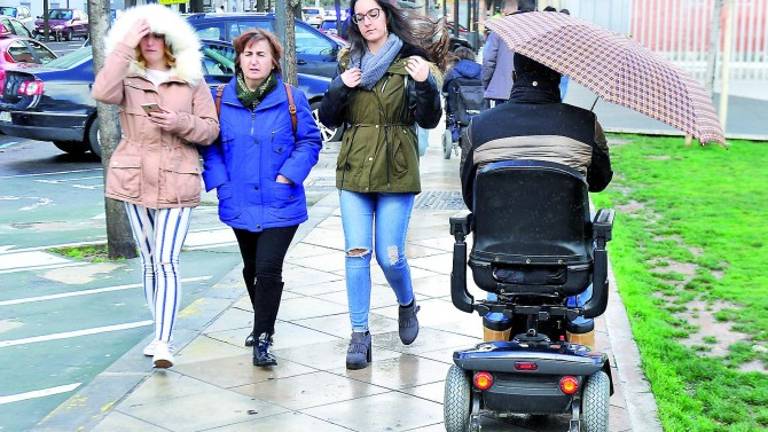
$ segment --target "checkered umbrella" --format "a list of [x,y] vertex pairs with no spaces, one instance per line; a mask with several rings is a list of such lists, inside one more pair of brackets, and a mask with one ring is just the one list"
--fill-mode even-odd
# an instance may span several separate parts
[[701,85],[680,69],[625,36],[597,27],[587,22],[562,13],[546,12],[530,12],[511,15],[489,21],[487,27],[498,34],[511,49],[543,64],[585,86],[607,101],[622,105],[668,124],[697,138],[703,143],[715,141],[725,143],[724,135],[710,98]]

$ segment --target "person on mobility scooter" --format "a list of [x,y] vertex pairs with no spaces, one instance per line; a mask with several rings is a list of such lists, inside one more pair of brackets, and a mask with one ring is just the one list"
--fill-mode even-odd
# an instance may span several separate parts
[[[594,351],[593,320],[606,310],[608,295],[606,243],[611,239],[614,211],[601,209],[591,218],[588,191],[602,191],[613,177],[605,137],[592,112],[560,102],[559,88],[560,74],[518,53],[515,57],[515,79],[510,101],[474,117],[467,131],[469,153],[462,169],[462,190],[470,215],[451,218],[451,233],[455,238],[451,291],[453,304],[460,310],[483,315],[485,341],[471,349],[456,351],[445,384],[444,417],[447,432],[479,431],[481,413],[503,417],[510,414],[571,414],[569,432],[608,432],[609,398],[613,391],[607,355]],[[475,284],[489,294],[489,299],[476,301],[467,291],[466,266],[470,266]],[[472,250],[467,261],[466,236],[473,234]]]

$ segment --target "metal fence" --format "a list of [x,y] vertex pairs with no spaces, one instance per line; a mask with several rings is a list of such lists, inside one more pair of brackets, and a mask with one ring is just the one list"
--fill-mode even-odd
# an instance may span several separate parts
[[[678,65],[699,79],[704,79],[710,42],[711,22],[715,0],[539,0],[539,8],[550,5],[560,8],[568,8],[571,14],[617,32],[629,35],[641,44]],[[732,0],[732,32],[731,77],[735,79],[768,79],[768,0]],[[721,30],[721,55],[724,34]]]

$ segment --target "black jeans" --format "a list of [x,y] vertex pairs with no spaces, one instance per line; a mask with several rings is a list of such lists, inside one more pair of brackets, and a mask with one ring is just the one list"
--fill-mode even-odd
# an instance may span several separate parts
[[285,256],[288,248],[297,230],[298,225],[289,227],[265,229],[261,232],[257,233],[239,229],[234,229],[244,264],[243,274],[244,280],[254,311],[254,334],[257,338],[263,332],[274,334],[274,325],[278,311],[283,290],[282,271]]

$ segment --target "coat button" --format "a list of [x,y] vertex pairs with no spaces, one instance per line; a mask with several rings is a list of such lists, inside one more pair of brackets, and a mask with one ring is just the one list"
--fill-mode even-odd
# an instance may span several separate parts
[[255,191],[256,190],[259,190],[259,187],[258,186],[254,186]]

